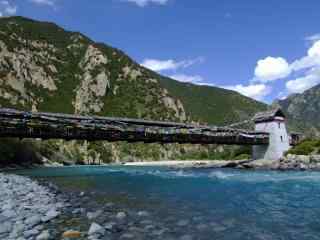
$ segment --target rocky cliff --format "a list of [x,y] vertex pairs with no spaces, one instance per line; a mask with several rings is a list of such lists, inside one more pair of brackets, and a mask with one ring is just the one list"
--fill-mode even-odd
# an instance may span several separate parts
[[[20,17],[0,18],[0,106],[27,110],[97,115],[187,122],[198,121],[206,123],[222,125],[251,117],[257,111],[266,109],[266,105],[253,100],[234,92],[218,88],[204,87],[181,83],[164,77],[141,66],[121,51],[105,44],[97,43],[80,33],[67,31],[52,23],[40,22]],[[104,162],[124,160],[149,159],[153,160],[178,158],[199,157],[207,158],[217,153],[221,155],[221,148],[214,147],[169,145],[165,146],[155,144],[147,146],[143,144],[110,143],[104,142],[100,143],[52,141],[42,143],[40,149],[49,157],[76,159],[81,162]]]
[[283,100],[279,100],[274,103],[275,105],[279,105],[284,111],[287,115],[289,120],[289,126],[291,130],[298,131],[307,135],[311,137],[320,137],[320,85],[318,85],[300,94],[294,94]]

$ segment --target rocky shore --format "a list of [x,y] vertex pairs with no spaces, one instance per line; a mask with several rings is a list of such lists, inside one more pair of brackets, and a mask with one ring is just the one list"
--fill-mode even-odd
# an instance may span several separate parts
[[0,239],[16,240],[31,239],[43,240],[50,239],[50,234],[45,226],[52,220],[60,215],[60,210],[64,207],[64,203],[59,201],[59,198],[56,198],[55,194],[49,191],[49,189],[40,185],[28,178],[20,176],[4,174],[0,173],[0,200],[1,204],[0,209]]
[[[174,236],[170,231],[175,228],[179,229],[189,224],[189,222],[183,221],[176,223],[170,230],[167,225],[167,222],[162,219],[143,209],[139,210],[121,206],[106,199],[99,199],[99,193],[93,191],[81,192],[77,190],[61,191],[53,184],[44,180],[39,179],[39,182],[26,177],[9,174],[4,174],[0,173],[0,201],[2,204],[0,207],[0,240],[33,240],[78,239],[83,240],[87,239],[91,240],[106,239],[110,240],[123,239],[171,239],[192,240],[193,238],[189,234]],[[168,216],[168,221],[173,220]]]
[[[0,173],[0,239],[9,240],[33,240],[68,239],[112,239],[193,239],[188,235],[174,235],[179,233],[182,227],[189,226],[190,222],[183,219],[179,222],[170,223],[173,219],[164,219],[142,209],[124,207],[95,191],[82,191],[76,188],[59,189],[45,179],[34,180],[26,177],[9,174]],[[176,168],[224,168],[276,170],[320,170],[320,155],[305,156],[290,155],[278,161],[259,160],[255,161],[213,161],[171,162],[169,166]],[[199,226],[194,224],[195,234],[200,228],[210,229],[201,222]],[[163,161],[160,165],[168,166]],[[153,162],[145,165],[153,166]],[[141,163],[136,165],[141,166],[145,164]]]
[[286,171],[293,170],[304,171],[308,170],[319,171],[320,169],[320,155],[308,155],[310,156],[302,155],[294,155],[290,154],[285,157],[275,161],[265,160],[260,160],[245,162],[235,166],[236,168],[253,169],[277,170]]

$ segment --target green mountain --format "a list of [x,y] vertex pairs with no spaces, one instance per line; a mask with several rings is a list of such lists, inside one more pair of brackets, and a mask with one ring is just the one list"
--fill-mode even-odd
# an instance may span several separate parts
[[220,125],[223,126],[228,124],[237,122],[242,120],[246,120],[253,116],[258,111],[263,111],[267,109],[267,105],[244,96],[236,92],[216,87],[194,85],[194,84],[178,82],[168,78],[161,78],[160,83],[174,96],[180,99],[184,106],[186,112],[188,116],[191,116],[194,121],[216,125]]
[[274,103],[279,105],[284,111],[287,115],[289,120],[289,126],[291,130],[298,131],[307,135],[311,136],[315,136],[319,137],[320,135],[320,85],[318,85],[306,91],[301,94],[294,94],[283,100],[279,100]]
[[[246,119],[252,116],[255,112],[266,109],[267,105],[258,102],[232,91],[213,87],[201,86],[178,82],[160,75],[141,66],[120,50],[101,43],[97,43],[80,33],[66,31],[53,23],[41,22],[21,17],[0,18],[0,106],[29,110],[110,116],[189,122],[194,121],[206,123],[213,125],[224,125]],[[179,146],[175,145],[162,147],[161,145],[131,145],[124,143],[113,144],[104,142],[99,143],[50,141],[40,146],[46,156],[59,152],[62,156],[97,161],[106,161],[142,159],[159,159],[184,158],[191,152],[189,156],[196,157],[204,152],[204,157],[209,157],[210,147]]]

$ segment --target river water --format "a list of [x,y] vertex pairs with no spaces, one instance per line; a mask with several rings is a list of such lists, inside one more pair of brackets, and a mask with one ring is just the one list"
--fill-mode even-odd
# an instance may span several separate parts
[[[154,235],[153,239],[276,239],[320,239],[320,172],[283,172],[261,171],[247,171],[227,169],[175,170],[163,167],[126,167],[122,166],[106,167],[90,167],[47,168],[22,171],[18,173],[41,179],[44,178],[58,185],[62,191],[79,191],[90,192],[90,201],[95,201],[101,205],[112,202],[124,211],[131,212],[146,211],[151,215],[147,217],[153,223],[154,228],[158,227],[163,230]],[[151,226],[149,230],[133,239],[150,239],[154,231]]]

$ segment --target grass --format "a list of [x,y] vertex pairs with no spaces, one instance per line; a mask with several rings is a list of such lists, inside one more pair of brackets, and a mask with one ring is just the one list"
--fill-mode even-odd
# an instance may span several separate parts
[[316,139],[306,139],[288,151],[287,154],[301,155],[320,154],[320,140]]

